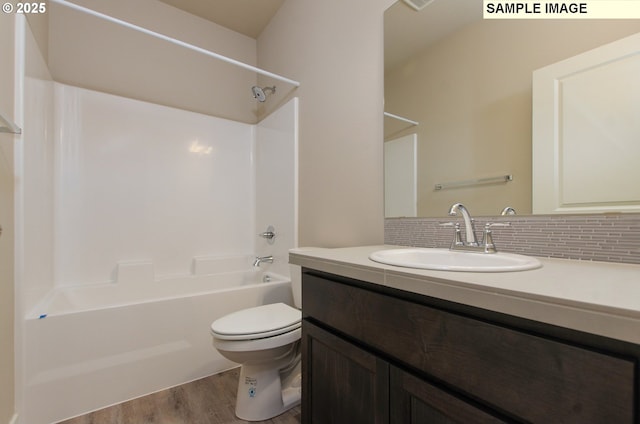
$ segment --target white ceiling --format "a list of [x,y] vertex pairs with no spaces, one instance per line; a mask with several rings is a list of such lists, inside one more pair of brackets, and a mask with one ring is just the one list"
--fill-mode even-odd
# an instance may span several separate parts
[[159,0],[184,11],[211,21],[232,30],[256,39],[275,14],[285,0]]

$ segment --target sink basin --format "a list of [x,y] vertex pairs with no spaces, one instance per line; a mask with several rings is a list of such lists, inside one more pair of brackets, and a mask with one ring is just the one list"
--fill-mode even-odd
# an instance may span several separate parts
[[489,254],[459,251],[452,251],[448,249],[426,248],[400,248],[376,251],[368,257],[373,261],[390,265],[412,268],[449,271],[484,272],[505,272],[529,270],[541,267],[541,263],[535,258],[522,255],[501,252]]

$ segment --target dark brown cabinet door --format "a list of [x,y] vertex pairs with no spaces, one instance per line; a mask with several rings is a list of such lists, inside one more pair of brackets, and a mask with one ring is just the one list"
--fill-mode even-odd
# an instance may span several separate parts
[[507,423],[491,415],[417,377],[393,366],[390,369],[390,424],[465,424],[469,423],[484,424]]
[[303,325],[303,334],[302,338],[303,362],[302,424],[313,424],[347,423],[352,424],[385,424],[389,422],[389,364],[372,354],[304,320]]

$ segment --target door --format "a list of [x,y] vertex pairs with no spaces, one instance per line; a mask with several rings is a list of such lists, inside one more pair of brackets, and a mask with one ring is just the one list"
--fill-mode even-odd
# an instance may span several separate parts
[[385,217],[413,217],[417,216],[417,134],[410,134],[384,143],[384,184],[385,206]]
[[302,424],[348,423],[353,424],[388,424],[389,367],[388,363],[368,352],[304,320],[302,341],[303,361]]
[[533,214],[565,213],[640,212],[640,168],[637,161],[640,156],[640,122],[637,118],[640,113],[640,85],[637,80],[640,73],[640,33],[617,41],[534,71],[533,80]]
[[415,376],[395,367],[391,367],[390,410],[390,424],[416,424],[420,423],[439,424],[460,424],[471,423],[478,424],[501,423],[505,422],[445,391]]

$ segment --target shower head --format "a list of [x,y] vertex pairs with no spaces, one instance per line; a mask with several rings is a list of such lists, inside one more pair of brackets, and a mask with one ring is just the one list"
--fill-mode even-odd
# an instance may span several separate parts
[[258,86],[254,86],[251,88],[254,98],[256,99],[260,102],[265,102],[267,95],[267,93],[271,94],[275,93],[276,86],[262,88]]

